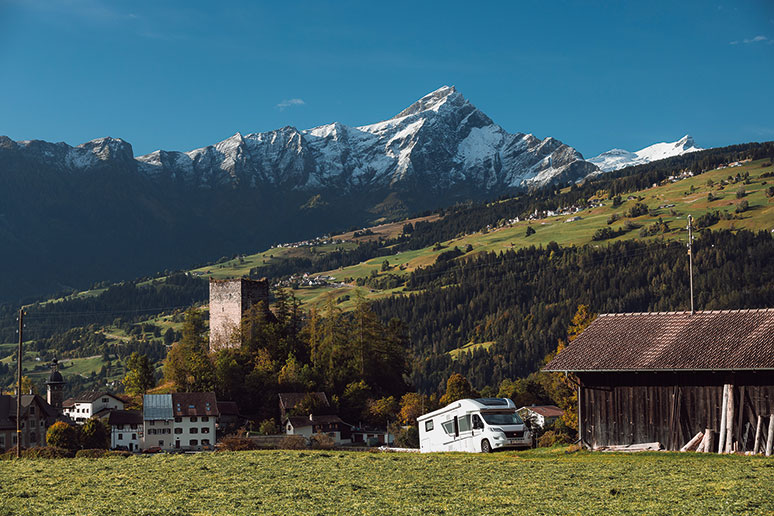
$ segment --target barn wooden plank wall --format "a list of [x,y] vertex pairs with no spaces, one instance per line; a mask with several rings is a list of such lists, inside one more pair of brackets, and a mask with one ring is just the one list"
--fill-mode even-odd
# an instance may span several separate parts
[[732,420],[732,449],[739,451],[753,450],[758,416],[762,416],[767,423],[774,412],[774,379],[766,374],[737,374],[733,375],[681,373],[597,374],[581,375],[581,424],[584,444],[593,448],[654,442],[659,441],[667,450],[678,450],[699,432],[709,429],[719,432],[721,428],[724,383],[733,384],[734,410]]

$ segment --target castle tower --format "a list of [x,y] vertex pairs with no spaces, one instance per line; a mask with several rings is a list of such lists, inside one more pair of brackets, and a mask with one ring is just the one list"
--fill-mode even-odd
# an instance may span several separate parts
[[61,374],[58,370],[58,363],[57,359],[53,359],[51,373],[47,382],[46,381],[47,393],[47,402],[60,413],[62,409],[64,389],[65,382]]
[[229,347],[233,345],[229,340],[235,330],[239,328],[244,313],[252,306],[262,301],[266,305],[267,316],[271,316],[268,310],[269,298],[269,287],[268,282],[265,278],[260,280],[241,279],[221,280],[210,280],[209,310],[210,314],[210,351],[215,351],[224,347]]

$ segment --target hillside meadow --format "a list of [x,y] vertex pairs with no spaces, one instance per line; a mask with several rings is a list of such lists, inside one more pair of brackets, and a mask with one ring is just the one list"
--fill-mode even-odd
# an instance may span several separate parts
[[774,514],[774,458],[667,453],[607,454],[586,452],[566,453],[563,447],[487,455],[374,453],[334,451],[264,451],[118,457],[95,459],[27,459],[0,462],[0,515],[41,514],[155,514],[174,515],[235,514],[709,514]]

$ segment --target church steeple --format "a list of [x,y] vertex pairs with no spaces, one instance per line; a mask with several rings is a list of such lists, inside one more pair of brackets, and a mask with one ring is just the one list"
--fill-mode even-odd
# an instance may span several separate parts
[[47,391],[47,401],[52,407],[61,412],[63,403],[63,392],[65,383],[61,374],[58,370],[58,362],[55,357],[52,362],[52,366],[51,373],[47,382],[46,381]]

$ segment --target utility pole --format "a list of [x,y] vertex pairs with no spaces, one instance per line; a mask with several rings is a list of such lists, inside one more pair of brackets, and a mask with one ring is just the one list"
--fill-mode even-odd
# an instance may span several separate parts
[[24,313],[23,309],[20,309],[18,318],[19,320],[19,327],[18,331],[19,335],[17,361],[17,384],[16,417],[16,457],[20,459],[21,453],[21,401],[22,393],[21,389],[22,381],[22,354],[23,332],[23,319]]
[[695,314],[694,305],[693,282],[692,252],[693,237],[692,233],[693,229],[692,222],[692,216],[688,214],[688,224],[687,228],[688,232],[688,241],[687,248],[688,246],[689,266],[690,294],[691,315]]

